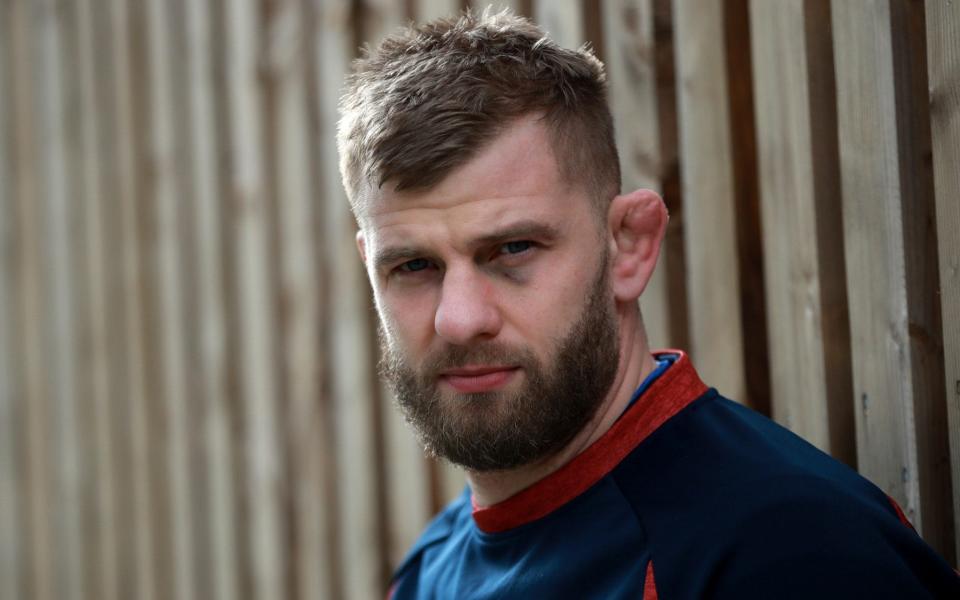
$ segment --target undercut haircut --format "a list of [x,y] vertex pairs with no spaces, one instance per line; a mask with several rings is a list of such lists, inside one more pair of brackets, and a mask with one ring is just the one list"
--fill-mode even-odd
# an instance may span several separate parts
[[559,47],[536,25],[507,11],[493,12],[488,9],[479,14],[469,11],[454,19],[443,19],[413,26],[383,40],[375,50],[366,49],[349,76],[341,103],[338,142],[341,175],[354,215],[362,222],[371,196],[367,189],[378,189],[388,182],[396,191],[429,189],[471,159],[518,118],[539,114],[546,126],[553,156],[565,184],[581,187],[594,200],[601,215],[620,188],[620,172],[603,66],[586,44],[576,51]]

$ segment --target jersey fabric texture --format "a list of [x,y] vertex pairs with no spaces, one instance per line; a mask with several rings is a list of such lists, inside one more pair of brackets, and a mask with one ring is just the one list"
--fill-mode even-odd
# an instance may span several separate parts
[[960,599],[960,576],[915,533],[891,499],[860,475],[768,419],[725,398],[702,383],[684,353],[669,350],[661,373],[600,439],[558,471],[498,505],[475,508],[468,490],[433,520],[395,573],[389,597],[395,600],[506,599],[652,599],[933,598]]

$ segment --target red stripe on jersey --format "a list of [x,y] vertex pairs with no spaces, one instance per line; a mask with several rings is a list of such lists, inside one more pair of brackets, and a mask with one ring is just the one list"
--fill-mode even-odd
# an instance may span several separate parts
[[674,364],[658,377],[628,411],[599,439],[564,466],[528,488],[501,502],[488,507],[474,507],[473,517],[480,530],[489,533],[502,532],[543,517],[575,498],[609,473],[638,445],[665,422],[707,391],[707,387],[700,379],[686,354],[678,350],[666,350],[656,352],[679,355]]
[[658,600],[658,596],[655,583],[653,565],[652,566],[652,559],[648,564],[646,576],[644,583],[643,600]]
[[906,516],[904,512],[899,505],[891,496],[887,495],[887,499],[893,507],[900,521],[915,531],[915,528]]

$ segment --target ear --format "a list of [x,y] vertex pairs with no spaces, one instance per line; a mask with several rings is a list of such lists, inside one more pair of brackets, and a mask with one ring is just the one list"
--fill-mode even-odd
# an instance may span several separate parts
[[362,230],[358,230],[356,234],[356,242],[359,253],[362,261],[366,264],[366,259],[365,238],[364,234]]
[[621,302],[634,302],[640,297],[651,277],[654,270],[669,217],[663,201],[658,194],[650,190],[642,189],[623,195],[618,195],[612,200],[608,213],[608,224],[612,237],[612,270],[611,281],[615,298]]

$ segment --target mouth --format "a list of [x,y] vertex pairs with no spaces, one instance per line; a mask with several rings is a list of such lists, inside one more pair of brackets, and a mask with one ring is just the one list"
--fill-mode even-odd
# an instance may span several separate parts
[[439,380],[461,393],[478,393],[496,390],[506,385],[519,370],[519,367],[505,366],[473,366],[447,370],[440,374]]

